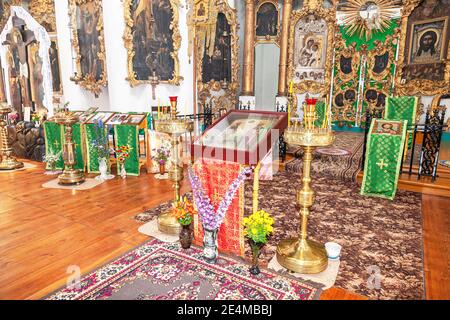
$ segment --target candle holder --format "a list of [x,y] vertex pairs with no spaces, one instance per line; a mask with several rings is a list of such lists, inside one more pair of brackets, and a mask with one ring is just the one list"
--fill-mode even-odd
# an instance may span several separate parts
[[84,173],[80,170],[74,169],[76,163],[75,150],[75,144],[73,143],[72,132],[72,126],[79,121],[79,117],[74,115],[75,114],[67,110],[58,113],[54,116],[53,120],[57,123],[65,126],[65,142],[63,146],[63,151],[64,169],[62,174],[58,178],[60,185],[77,185],[81,184],[85,181],[85,177]]
[[315,109],[317,99],[307,99],[307,103],[304,114],[303,126],[292,126],[285,130],[284,135],[285,142],[290,145],[302,147],[304,152],[303,159],[303,168],[302,189],[298,190],[296,198],[300,208],[300,224],[299,237],[280,241],[277,247],[277,259],[280,264],[287,269],[299,273],[308,274],[321,272],[326,269],[328,262],[327,254],[324,245],[307,238],[307,226],[310,209],[313,205],[315,200],[315,195],[310,185],[311,181],[310,171],[311,172],[312,153],[316,147],[322,147],[331,145],[336,137],[328,125],[321,127],[315,127],[313,122],[317,119]]
[[[171,109],[171,115],[170,119],[162,119],[155,120],[155,129],[156,131],[168,134],[171,138],[172,152],[172,166],[169,172],[169,179],[173,181],[174,195],[174,201],[175,203],[179,201],[181,197],[180,192],[181,182],[184,178],[183,165],[179,165],[179,147],[181,135],[194,131],[194,121],[185,118],[181,119],[177,118],[177,97],[170,97]],[[181,226],[176,218],[171,213],[171,209],[168,211],[161,214],[157,217],[158,228],[161,232],[169,234],[178,235],[181,229]]]
[[24,167],[23,163],[16,160],[16,158],[12,156],[12,149],[9,144],[8,137],[7,121],[8,115],[12,110],[8,105],[8,104],[4,102],[0,102],[0,156],[1,160],[0,165],[0,170],[13,170],[20,169]]

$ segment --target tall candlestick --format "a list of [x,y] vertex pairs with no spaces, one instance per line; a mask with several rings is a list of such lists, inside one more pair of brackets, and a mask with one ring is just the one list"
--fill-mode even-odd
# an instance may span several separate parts
[[290,101],[288,97],[287,105],[288,104],[287,106],[288,110],[287,109],[288,113],[288,128],[290,127],[291,123],[291,112]]
[[158,97],[158,118],[159,120],[161,116],[160,112],[161,114],[161,112],[160,108],[161,110],[160,105],[160,100]]
[[293,82],[291,79],[289,86],[289,93],[292,94],[293,92]]

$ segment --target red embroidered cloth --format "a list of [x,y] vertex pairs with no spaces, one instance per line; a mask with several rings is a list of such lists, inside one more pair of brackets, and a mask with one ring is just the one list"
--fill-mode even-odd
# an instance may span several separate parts
[[[228,190],[231,184],[238,176],[242,169],[240,164],[232,162],[202,158],[204,159],[198,159],[194,165],[195,174],[199,177],[206,194],[209,196],[216,210],[223,197]],[[244,241],[242,221],[244,213],[244,184],[242,184],[230,206],[226,213],[224,221],[219,230],[218,237],[218,248],[220,252],[230,254],[235,254],[239,256],[244,256]],[[201,246],[203,245],[203,228],[197,214],[194,219],[194,243]]]

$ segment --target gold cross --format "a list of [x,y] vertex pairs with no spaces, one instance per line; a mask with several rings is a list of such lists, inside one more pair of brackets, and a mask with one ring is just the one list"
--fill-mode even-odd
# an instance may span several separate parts
[[215,204],[219,202],[220,195],[219,194],[217,189],[214,189],[213,200],[213,201]]
[[377,165],[381,168],[379,169],[383,169],[383,168],[388,166],[388,163],[386,163],[385,164],[384,159],[383,159],[379,162],[375,164]]
[[58,150],[60,145],[59,143],[56,139],[53,144]]

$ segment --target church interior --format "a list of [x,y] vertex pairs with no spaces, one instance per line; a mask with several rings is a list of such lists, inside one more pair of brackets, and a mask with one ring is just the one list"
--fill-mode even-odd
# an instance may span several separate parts
[[0,300],[450,300],[450,0],[1,0],[0,13]]

